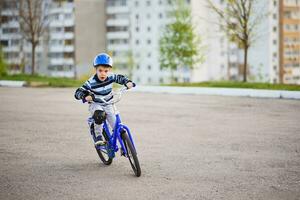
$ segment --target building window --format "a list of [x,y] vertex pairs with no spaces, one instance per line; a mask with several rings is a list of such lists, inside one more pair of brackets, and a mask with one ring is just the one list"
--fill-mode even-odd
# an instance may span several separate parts
[[150,52],[146,55],[150,58],[151,57],[151,53]]
[[162,85],[164,82],[163,78],[160,78],[159,81]]
[[148,70],[151,70],[151,65],[148,65]]
[[160,19],[163,18],[163,14],[161,13],[159,13],[159,17]]
[[147,44],[151,44],[151,40],[149,38],[147,41]]
[[274,26],[273,28],[273,32],[276,32],[277,31],[277,27]]
[[8,40],[1,40],[1,46],[7,47],[8,45]]
[[150,32],[151,31],[151,27],[147,27],[147,31]]
[[152,81],[150,77],[148,78],[148,82],[150,85]]
[[151,14],[148,13],[147,15],[147,19],[150,19],[151,18]]
[[139,40],[136,40],[136,45],[140,44],[139,43]]
[[140,65],[138,64],[137,63],[136,69],[139,70],[140,69]]
[[136,13],[135,17],[138,21],[139,18],[139,15],[137,14]]
[[138,7],[139,6],[139,2],[137,1],[135,1],[135,6]]
[[136,32],[139,32],[139,27],[136,27]]
[[146,2],[147,7],[148,6],[152,5],[151,4],[151,1],[149,0]]

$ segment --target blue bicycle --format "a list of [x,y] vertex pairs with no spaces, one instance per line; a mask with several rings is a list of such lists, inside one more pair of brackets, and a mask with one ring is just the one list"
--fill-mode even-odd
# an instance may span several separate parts
[[[95,95],[91,94],[93,101],[98,103],[104,106],[107,105],[112,105],[115,113],[116,119],[115,126],[112,134],[106,121],[103,124],[103,129],[102,133],[103,145],[99,145],[95,146],[97,152],[102,162],[106,165],[110,165],[112,162],[116,152],[120,149],[121,151],[121,156],[127,157],[136,176],[139,177],[141,174],[141,170],[135,146],[133,140],[132,136],[129,129],[126,125],[122,124],[121,120],[120,115],[115,105],[115,104],[121,100],[122,94],[128,89],[125,87],[116,92],[112,93],[113,98],[96,98]],[[90,131],[95,143],[96,139],[94,128],[94,120],[91,116],[88,120],[88,123],[90,127]],[[117,141],[119,142],[120,147],[118,146]],[[108,101],[105,99],[110,99]]]

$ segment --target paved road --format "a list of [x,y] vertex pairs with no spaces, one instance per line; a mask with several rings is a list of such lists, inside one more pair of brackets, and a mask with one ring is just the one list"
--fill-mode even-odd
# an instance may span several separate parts
[[300,199],[300,101],[290,100],[264,99],[192,95],[176,95],[141,93],[128,93],[119,105],[123,121],[129,125],[134,133],[142,169],[142,175],[139,179],[133,176],[128,161],[118,155],[111,166],[105,166],[100,163],[88,133],[86,121],[88,114],[86,105],[73,100],[73,89],[0,88],[0,199],[10,200],[25,199],[117,199],[173,199],[224,199],[233,200],[237,199],[294,200]]

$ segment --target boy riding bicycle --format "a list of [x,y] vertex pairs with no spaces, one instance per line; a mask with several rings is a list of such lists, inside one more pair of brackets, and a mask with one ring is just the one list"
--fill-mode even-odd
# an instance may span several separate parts
[[125,86],[129,89],[135,86],[133,82],[123,75],[110,73],[113,63],[112,58],[108,55],[104,53],[99,53],[94,59],[93,65],[97,73],[88,79],[81,87],[76,90],[74,95],[77,100],[81,100],[89,102],[89,111],[95,123],[91,125],[91,129],[95,131],[96,139],[95,146],[99,145],[103,145],[102,134],[102,123],[107,119],[108,122],[112,129],[114,129],[115,121],[115,117],[112,105],[106,105],[104,106],[94,102],[92,95],[102,98],[108,97],[107,102],[114,97],[111,96],[112,90],[112,86],[114,82]]

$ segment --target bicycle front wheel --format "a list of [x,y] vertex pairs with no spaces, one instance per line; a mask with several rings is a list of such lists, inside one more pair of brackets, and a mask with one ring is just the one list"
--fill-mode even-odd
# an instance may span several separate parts
[[96,150],[102,162],[106,165],[110,165],[112,162],[113,158],[110,157],[109,154],[110,156],[109,150],[110,152],[109,145],[109,140],[107,135],[105,131],[104,132],[104,129],[102,133],[104,142],[106,142],[106,144],[102,146],[98,147],[96,147]]
[[127,155],[126,155],[129,160],[131,166],[136,176],[139,177],[141,174],[141,170],[139,162],[136,151],[130,139],[129,138],[128,133],[127,135],[125,131],[122,135],[122,140],[123,138],[124,143],[127,153]]

